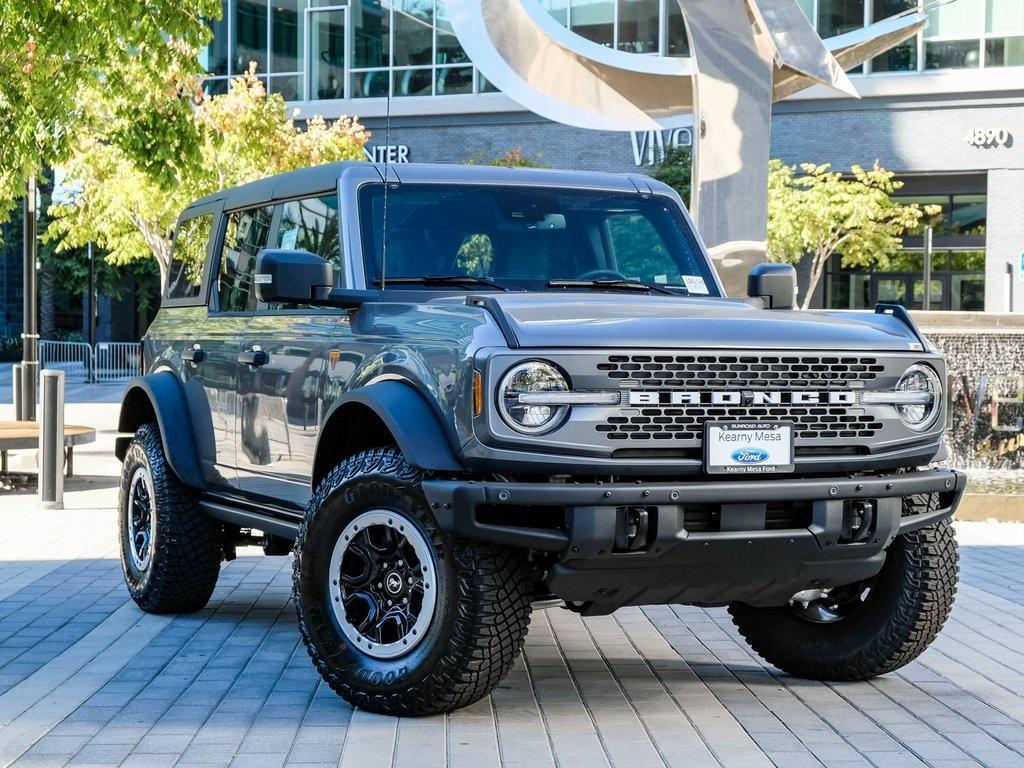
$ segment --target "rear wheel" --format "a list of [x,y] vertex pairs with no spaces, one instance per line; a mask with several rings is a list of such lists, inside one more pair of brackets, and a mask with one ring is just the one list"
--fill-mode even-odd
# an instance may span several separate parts
[[152,613],[184,613],[198,611],[207,604],[217,582],[222,554],[222,526],[199,510],[197,492],[180,482],[166,462],[159,433],[155,424],[146,424],[139,428],[126,453],[122,469],[119,504],[119,523],[121,560],[125,581],[132,598],[143,610]]
[[[881,572],[871,580],[831,590],[816,599],[779,608],[757,608],[737,603],[729,607],[735,625],[753,649],[768,662],[793,676],[836,681],[864,680],[896,670],[918,657],[933,641],[949,615],[955,596],[959,570],[957,544],[951,522],[946,521],[899,536],[890,547]],[[934,507],[938,498],[921,495],[904,500],[904,513],[914,514]]]
[[375,449],[355,455],[338,465],[321,483],[309,508],[295,548],[294,593],[301,631],[308,650],[319,672],[332,689],[355,706],[386,715],[424,715],[454,710],[486,696],[510,669],[521,649],[529,623],[531,573],[523,553],[516,550],[449,538],[437,525],[419,486],[423,473],[408,465],[395,449]]

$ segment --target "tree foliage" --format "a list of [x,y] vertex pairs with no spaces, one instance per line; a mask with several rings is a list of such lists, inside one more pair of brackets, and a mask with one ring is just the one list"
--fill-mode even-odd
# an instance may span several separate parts
[[89,109],[100,92],[116,113],[126,118],[137,110],[150,86],[163,80],[166,74],[190,65],[195,59],[194,50],[207,41],[210,32],[201,18],[216,18],[220,12],[219,0],[150,0],[112,4],[103,0],[0,0],[0,215],[4,219],[24,191],[27,178],[39,176],[45,168],[65,161],[81,132],[95,123],[96,117]]
[[806,256],[811,258],[810,278],[801,305],[807,310],[829,259],[836,253],[840,256],[844,267],[870,268],[883,265],[902,248],[902,235],[918,226],[923,216],[936,214],[938,207],[901,204],[893,198],[893,193],[902,187],[902,183],[876,162],[870,170],[854,165],[849,176],[831,170],[829,165],[803,164],[798,168],[773,159],[770,166],[768,204],[768,252],[771,260],[796,264]]
[[689,206],[690,200],[692,177],[692,153],[689,147],[678,146],[667,149],[663,160],[657,164],[651,174],[656,179],[668,185],[677,191],[685,204]]
[[497,167],[520,168],[547,168],[548,166],[543,162],[541,153],[531,154],[526,153],[521,147],[515,147],[496,157],[489,158],[484,150],[478,151],[465,162],[470,165],[488,165]]
[[146,117],[121,118],[112,112],[106,126],[79,138],[65,167],[67,185],[75,191],[72,199],[51,209],[54,219],[46,236],[59,242],[59,249],[69,249],[93,240],[106,251],[112,264],[127,264],[153,255],[166,279],[173,225],[179,213],[196,199],[222,189],[283,172],[320,163],[365,159],[363,148],[371,134],[354,118],[342,118],[329,124],[317,116],[298,127],[289,116],[286,104],[279,94],[269,94],[253,69],[232,81],[227,94],[205,97],[194,74],[182,71],[180,80],[155,93]]

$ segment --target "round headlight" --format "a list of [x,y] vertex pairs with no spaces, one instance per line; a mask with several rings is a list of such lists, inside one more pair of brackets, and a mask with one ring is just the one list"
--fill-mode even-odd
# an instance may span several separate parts
[[566,405],[520,403],[520,395],[546,393],[569,392],[569,385],[565,377],[555,366],[539,361],[531,361],[512,368],[501,381],[498,400],[499,410],[504,421],[516,431],[527,434],[538,434],[551,430],[561,422],[568,409]]
[[896,408],[902,420],[909,428],[919,431],[923,431],[931,426],[940,409],[942,393],[940,378],[930,366],[915,364],[908,369],[896,385],[896,392],[914,393],[920,396],[920,402],[897,404]]

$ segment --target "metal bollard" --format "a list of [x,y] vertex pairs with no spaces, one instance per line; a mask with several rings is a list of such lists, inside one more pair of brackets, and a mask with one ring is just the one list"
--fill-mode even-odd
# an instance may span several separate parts
[[12,383],[13,401],[15,420],[22,421],[23,400],[22,393],[21,364],[14,364],[12,370]]
[[41,414],[39,434],[39,468],[38,483],[40,504],[43,509],[63,509],[64,471],[64,420],[65,376],[63,371],[43,370],[41,384]]
[[38,363],[34,362],[28,363],[23,362],[21,366],[21,386],[22,412],[17,419],[23,421],[36,421],[36,394]]

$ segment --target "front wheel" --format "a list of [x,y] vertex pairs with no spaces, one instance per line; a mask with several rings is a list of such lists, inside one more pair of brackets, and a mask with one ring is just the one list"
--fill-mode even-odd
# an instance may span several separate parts
[[472,703],[487,695],[512,666],[521,649],[529,623],[531,573],[523,553],[511,549],[449,538],[437,525],[419,486],[423,473],[407,464],[399,452],[391,448],[370,450],[346,459],[324,478],[313,497],[295,547],[294,596],[303,639],[318,671],[331,688],[353,705],[381,714],[411,716],[447,712]]
[[[869,581],[834,589],[817,599],[778,608],[757,608],[737,603],[729,607],[735,625],[753,649],[769,663],[794,676],[821,680],[844,681],[864,680],[896,670],[917,658],[933,641],[946,620],[953,605],[959,573],[957,544],[951,522],[946,521],[899,536],[890,547],[880,574]],[[922,505],[934,505],[935,499],[923,497],[905,501],[912,512]]]

